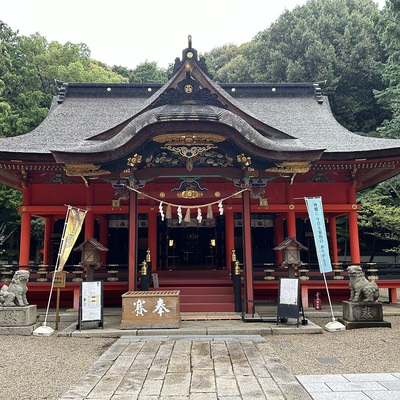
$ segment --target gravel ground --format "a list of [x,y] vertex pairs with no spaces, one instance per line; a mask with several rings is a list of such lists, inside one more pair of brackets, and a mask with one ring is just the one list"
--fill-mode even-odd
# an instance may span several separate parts
[[[391,322],[392,328],[376,328],[354,329],[336,332],[329,332],[325,330],[323,334],[305,335],[285,335],[267,336],[266,339],[286,367],[295,375],[361,373],[387,373],[400,372],[400,316],[385,316],[384,321]],[[331,318],[308,318],[313,322],[322,327],[332,320]],[[331,362],[328,364],[317,362],[322,358],[336,359],[342,363],[335,364]]]
[[70,388],[88,369],[111,344],[115,342],[115,339],[97,338],[76,338],[51,336],[47,337],[39,336],[12,336],[0,335],[0,352],[1,356],[0,367],[0,398],[9,400],[56,399]]
[[[40,399],[55,400],[69,389],[87,370],[90,366],[115,340],[107,338],[90,338],[27,336],[4,336],[0,337],[0,349],[2,356],[0,364],[0,398],[11,400]],[[319,334],[299,335],[278,335],[265,337],[284,364],[294,375],[303,374],[379,373],[390,372],[400,372],[400,316],[388,316],[383,319],[392,323],[392,328],[379,328],[357,329]],[[342,364],[320,364],[316,358],[333,358],[339,360]],[[313,322],[322,327],[332,320],[329,318],[308,318]]]

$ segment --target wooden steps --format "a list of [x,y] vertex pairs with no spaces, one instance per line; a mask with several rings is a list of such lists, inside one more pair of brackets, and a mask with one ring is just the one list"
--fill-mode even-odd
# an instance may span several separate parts
[[230,279],[229,272],[225,270],[199,270],[189,271],[186,270],[182,271],[161,271],[158,275],[159,288],[151,289],[152,291],[161,290],[180,290],[180,312],[198,312],[205,313],[216,312],[225,313],[234,312],[234,296],[232,280]]

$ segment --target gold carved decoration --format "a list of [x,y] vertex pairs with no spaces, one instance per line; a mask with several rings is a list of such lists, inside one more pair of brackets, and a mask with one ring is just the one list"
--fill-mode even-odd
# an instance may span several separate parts
[[247,168],[247,166],[251,165],[251,157],[247,156],[246,156],[242,153],[239,155],[237,155],[237,160],[238,162],[244,164]]
[[277,164],[276,163],[276,167],[267,169],[265,171],[267,172],[278,173],[282,176],[291,176],[290,183],[291,184],[293,184],[296,174],[301,173],[305,173],[309,171],[311,167],[311,163],[306,161],[307,162],[298,161],[300,162],[284,162]]
[[153,139],[154,142],[163,143],[170,146],[203,146],[208,144],[217,143],[224,141],[225,139],[223,136],[215,134],[205,134],[199,133],[197,134],[166,134],[155,136]]
[[203,193],[195,190],[190,190],[186,191],[183,191],[177,194],[177,197],[180,198],[193,199],[201,197],[203,197]]
[[65,167],[65,171],[68,177],[69,176],[94,177],[98,177],[100,175],[110,174],[110,171],[105,170],[101,169],[99,165],[89,164],[66,164]]
[[176,146],[166,145],[162,147],[165,148],[185,158],[192,158],[197,156],[211,149],[217,147],[211,144],[199,147],[201,146],[193,146],[189,147],[185,146]]
[[282,174],[291,174],[304,173],[308,172],[311,166],[311,162],[281,162],[283,163],[276,164],[276,167],[267,169],[264,171],[269,172],[270,172]]
[[187,93],[192,93],[193,91],[193,86],[189,84],[188,84],[184,86],[184,91]]
[[142,160],[142,156],[135,153],[131,158],[128,158],[127,163],[127,165],[134,167],[135,165],[140,163]]
[[215,134],[200,134],[166,134],[153,137],[153,142],[164,143],[162,147],[186,159],[186,167],[188,171],[192,171],[193,167],[194,158],[207,151],[217,147],[213,144],[224,141],[225,137]]

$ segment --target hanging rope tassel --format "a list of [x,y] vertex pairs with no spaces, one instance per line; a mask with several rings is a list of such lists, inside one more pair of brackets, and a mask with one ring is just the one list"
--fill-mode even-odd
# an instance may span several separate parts
[[219,202],[218,206],[220,215],[223,215],[224,211],[222,202],[223,201]]
[[184,218],[184,222],[191,222],[190,213],[190,208],[187,208],[186,214]]
[[166,219],[172,219],[172,217],[171,206],[169,205],[167,205],[166,212]]
[[164,214],[162,205],[163,203],[164,202],[160,202],[159,207],[159,211],[161,216],[161,220],[164,221]]
[[178,206],[177,213],[178,219],[178,223],[181,224],[182,220],[182,211],[181,206]]
[[208,205],[207,210],[207,217],[205,218],[209,219],[213,219],[213,215],[212,206],[210,205]]

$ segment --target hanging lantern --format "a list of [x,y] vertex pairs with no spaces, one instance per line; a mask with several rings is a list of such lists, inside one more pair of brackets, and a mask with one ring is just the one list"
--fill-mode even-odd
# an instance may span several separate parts
[[208,205],[207,210],[207,219],[213,219],[213,215],[212,206],[210,205]]
[[187,208],[187,210],[184,218],[184,222],[191,222],[190,213],[190,208]]

